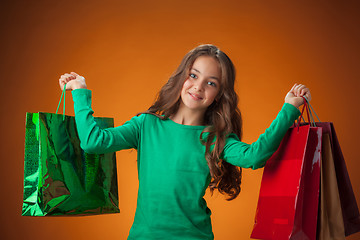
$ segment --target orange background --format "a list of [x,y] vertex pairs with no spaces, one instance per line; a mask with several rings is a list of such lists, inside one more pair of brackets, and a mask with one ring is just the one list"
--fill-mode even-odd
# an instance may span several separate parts
[[[360,59],[359,4],[355,1],[306,1],[216,0],[128,1],[93,0],[81,1],[23,1],[1,2],[0,24],[1,72],[1,130],[2,136],[0,170],[1,198],[0,239],[126,239],[134,216],[137,192],[136,151],[117,152],[121,213],[103,216],[81,217],[47,217],[43,218],[21,217],[22,198],[25,112],[55,112],[61,94],[57,82],[60,75],[66,72],[74,71],[86,77],[88,86],[93,92],[93,107],[96,116],[114,117],[117,126],[151,105],[157,92],[175,69],[186,52],[201,43],[211,43],[217,45],[230,56],[237,69],[237,89],[240,99],[240,108],[244,117],[244,141],[251,143],[265,130],[282,106],[284,96],[294,83],[302,83],[310,87],[313,97],[312,103],[321,119],[334,122],[346,161],[356,198],[360,199],[359,161],[360,157],[358,136],[360,136],[359,113],[360,72],[359,67]],[[249,239],[253,224],[262,173],[261,169],[256,171],[244,170],[242,192],[236,200],[227,203],[221,194],[206,197],[213,213],[212,217],[215,239]],[[71,94],[67,94],[67,114],[73,114]],[[346,239],[360,239],[359,233]]]

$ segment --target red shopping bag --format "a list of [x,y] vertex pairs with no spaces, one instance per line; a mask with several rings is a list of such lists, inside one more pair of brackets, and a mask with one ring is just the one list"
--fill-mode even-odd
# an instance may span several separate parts
[[310,125],[303,125],[290,128],[280,144],[279,148],[267,162],[264,169],[254,226],[252,231],[251,238],[279,240],[286,239],[316,239],[316,233],[319,193],[322,128],[318,127],[310,127]]

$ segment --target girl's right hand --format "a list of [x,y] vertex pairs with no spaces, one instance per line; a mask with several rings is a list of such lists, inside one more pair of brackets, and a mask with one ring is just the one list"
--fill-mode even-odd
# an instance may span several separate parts
[[64,88],[65,83],[66,85],[66,90],[72,90],[82,88],[87,88],[85,80],[85,78],[74,72],[69,73],[62,74],[59,80],[59,84],[62,91]]

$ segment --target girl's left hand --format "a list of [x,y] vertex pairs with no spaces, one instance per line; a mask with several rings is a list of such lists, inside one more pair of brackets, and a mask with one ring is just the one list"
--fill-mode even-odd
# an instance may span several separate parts
[[304,103],[304,99],[301,97],[305,96],[309,101],[311,100],[311,96],[310,91],[305,85],[299,84],[295,84],[292,88],[287,94],[285,98],[285,102],[293,105],[298,108]]

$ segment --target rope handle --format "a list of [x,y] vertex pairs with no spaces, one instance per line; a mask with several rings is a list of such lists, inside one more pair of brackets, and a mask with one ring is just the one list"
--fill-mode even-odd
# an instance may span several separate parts
[[304,98],[308,105],[308,107],[309,105],[311,109],[310,110],[311,117],[313,118],[314,121],[313,115],[312,117],[312,113],[314,113],[318,121],[318,122],[322,122],[321,121],[313,108],[308,99],[304,96],[303,98]]
[[305,109],[306,109],[308,120],[308,121],[311,125],[310,115],[308,105],[308,103],[304,98],[303,96],[304,101],[303,108],[302,108],[300,117],[297,120],[297,125],[298,131],[300,126],[301,120],[303,120],[303,122],[307,122],[306,121],[304,117],[304,115]]
[[304,105],[299,118],[297,121],[298,128],[300,125],[301,118],[305,123],[306,121],[304,117],[304,114],[305,108],[307,113],[308,118],[308,122],[312,127],[316,127],[315,120],[313,114],[314,113],[318,121],[321,122],[318,116],[311,105],[308,99],[304,96],[301,97],[304,99]]
[[304,100],[303,108],[301,113],[300,118],[302,118],[304,121],[305,123],[304,116],[304,111],[306,108],[307,118],[309,123],[311,123],[310,114],[309,108],[308,106],[308,102],[304,99],[306,98],[302,97]]
[[66,89],[66,84],[65,84],[62,92],[60,100],[58,104],[57,111],[56,109],[56,114],[58,114],[58,111],[63,98],[64,96],[63,111],[63,122],[65,119],[65,105]]

